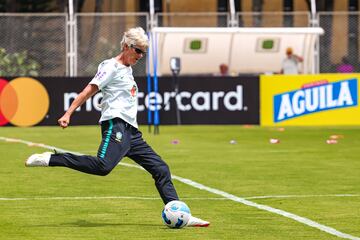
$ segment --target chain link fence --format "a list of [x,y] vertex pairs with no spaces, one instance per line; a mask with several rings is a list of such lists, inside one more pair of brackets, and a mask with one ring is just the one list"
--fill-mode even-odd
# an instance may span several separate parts
[[334,13],[322,12],[319,15],[319,25],[324,29],[325,33],[324,35],[320,37],[320,72],[342,72],[340,65],[351,65],[357,73],[360,71],[359,64],[359,13],[341,12]]
[[239,27],[310,27],[310,13],[306,12],[294,12],[290,13],[286,12],[245,12],[241,13],[237,13],[237,18],[239,22]]
[[[21,63],[29,61],[39,66],[35,68],[36,75],[45,76],[65,76],[68,74],[67,69],[67,43],[68,39],[67,28],[67,14],[0,14],[0,29],[1,35],[0,42],[0,47],[6,52],[7,56],[2,58],[1,68],[3,75],[10,76],[18,76],[27,71],[26,67],[31,67]],[[15,70],[15,65],[19,66]],[[10,56],[14,56],[10,60]],[[11,60],[16,62],[11,62]]]
[[[76,42],[77,76],[93,76],[97,71],[97,67],[103,60],[114,57],[120,53],[120,43],[123,34],[127,29],[135,26],[139,26],[146,30],[148,25],[148,14],[124,13],[87,13],[85,14],[76,14]],[[137,64],[133,66],[133,72],[134,76],[141,76],[146,75],[146,58],[142,58]]]
[[206,12],[208,13],[202,12],[191,12],[185,13],[157,13],[156,16],[157,26],[162,27],[229,27],[229,22],[230,16],[228,13]]
[[[149,15],[145,13],[83,13],[75,15],[76,29],[75,38],[70,40],[67,14],[13,14],[1,13],[0,18],[0,30],[2,34],[0,41],[0,53],[4,50],[10,54],[17,54],[26,51],[27,57],[39,64],[37,74],[41,76],[69,76],[69,58],[70,54],[69,45],[72,41],[75,46],[75,76],[92,76],[96,73],[98,64],[105,59],[116,56],[120,51],[120,43],[123,32],[131,27],[140,26],[148,30],[149,22]],[[319,26],[325,30],[325,34],[320,37],[320,73],[338,72],[338,66],[345,62],[353,66],[355,72],[360,71],[359,54],[359,13],[343,12],[320,12],[318,16]],[[261,13],[237,13],[237,19],[240,27],[310,27],[310,16],[309,12],[277,13],[263,12]],[[229,13],[157,13],[155,18],[158,26],[165,27],[228,27],[230,18]],[[133,68],[135,76],[146,76],[146,58],[142,58]],[[10,73],[3,76],[19,76],[19,73]],[[8,59],[0,59],[0,63],[8,61]]]

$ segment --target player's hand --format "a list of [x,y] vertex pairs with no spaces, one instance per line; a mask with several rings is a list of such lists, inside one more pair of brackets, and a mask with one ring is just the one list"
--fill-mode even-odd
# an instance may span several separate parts
[[66,114],[64,114],[58,121],[59,125],[64,129],[64,128],[68,127],[68,126],[70,122],[70,116],[69,116]]

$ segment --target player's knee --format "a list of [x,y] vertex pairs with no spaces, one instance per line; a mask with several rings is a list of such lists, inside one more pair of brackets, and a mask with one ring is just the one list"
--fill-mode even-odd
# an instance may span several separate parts
[[157,171],[154,177],[155,178],[170,178],[171,176],[170,170],[168,165],[164,162],[160,164],[157,167]]
[[101,165],[98,170],[98,175],[102,176],[106,176],[107,175],[112,171],[113,167],[109,165]]
[[105,169],[101,169],[98,171],[98,175],[103,176],[104,176],[108,175],[111,171],[110,169],[110,171]]

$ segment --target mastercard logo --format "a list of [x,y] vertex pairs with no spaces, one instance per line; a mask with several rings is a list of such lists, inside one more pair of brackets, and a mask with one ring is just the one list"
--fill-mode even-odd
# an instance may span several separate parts
[[16,126],[26,127],[35,125],[44,119],[49,109],[49,96],[47,91],[41,83],[35,79],[27,77],[20,77],[9,81],[0,78],[0,126],[10,123]]

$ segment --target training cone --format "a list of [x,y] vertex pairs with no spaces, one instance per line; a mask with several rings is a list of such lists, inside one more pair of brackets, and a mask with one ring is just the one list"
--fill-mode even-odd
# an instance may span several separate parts
[[278,139],[272,138],[269,140],[270,144],[276,144],[280,143],[280,140]]

